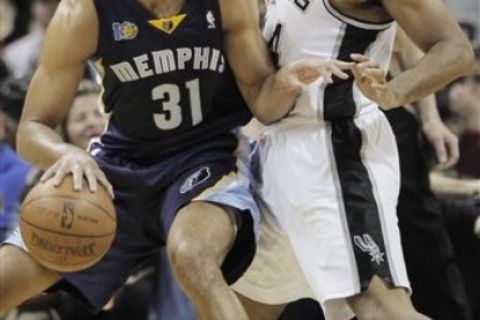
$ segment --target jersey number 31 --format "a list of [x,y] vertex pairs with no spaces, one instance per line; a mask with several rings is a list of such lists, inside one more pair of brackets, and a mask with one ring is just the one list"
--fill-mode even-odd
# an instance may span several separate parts
[[[171,130],[180,126],[183,120],[182,113],[182,109],[180,105],[181,95],[179,86],[175,84],[161,84],[161,85],[154,87],[152,91],[152,97],[153,101],[162,100],[162,111],[158,113],[153,113],[153,118],[156,125],[159,129],[166,130]],[[199,124],[203,119],[200,95],[200,84],[198,78],[186,82],[185,86],[188,91],[189,95],[192,126]]]

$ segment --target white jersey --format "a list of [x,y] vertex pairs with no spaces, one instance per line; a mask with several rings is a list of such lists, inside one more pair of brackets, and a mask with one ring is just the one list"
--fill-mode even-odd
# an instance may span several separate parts
[[[361,53],[365,54],[378,63],[386,71],[389,65],[396,29],[394,22],[378,24],[358,21],[339,12],[330,4],[329,0],[272,0],[267,12],[264,30],[264,36],[269,45],[276,63],[280,66],[305,58],[337,59],[351,61],[349,57],[351,53]],[[328,85],[322,81],[314,82],[300,97],[288,116],[279,122],[280,125],[331,120],[356,115],[375,104],[364,96],[353,83],[353,79],[341,80],[337,78],[334,84]]]

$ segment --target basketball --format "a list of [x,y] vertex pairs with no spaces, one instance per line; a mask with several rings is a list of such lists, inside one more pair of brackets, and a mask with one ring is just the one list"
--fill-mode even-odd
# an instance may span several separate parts
[[110,248],[116,231],[116,215],[112,200],[107,191],[100,184],[95,193],[90,192],[85,180],[83,189],[77,193],[73,189],[73,182],[72,175],[67,175],[61,185],[55,188],[51,178],[44,183],[40,182],[29,192],[21,207],[20,224],[21,234],[30,253],[37,262],[50,269],[61,272],[74,272],[90,267],[102,258]]

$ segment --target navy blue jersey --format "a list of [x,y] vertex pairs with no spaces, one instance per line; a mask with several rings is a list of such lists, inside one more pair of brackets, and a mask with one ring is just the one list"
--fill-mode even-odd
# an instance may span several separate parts
[[137,0],[94,0],[99,19],[99,40],[95,57],[103,75],[104,92],[102,98],[105,110],[112,113],[108,128],[101,140],[105,147],[135,158],[156,159],[171,155],[183,149],[201,146],[202,141],[217,139],[231,145],[235,139],[228,134],[233,129],[246,123],[252,117],[239,92],[223,53],[221,16],[217,0],[186,0],[179,14],[168,18],[158,19]]

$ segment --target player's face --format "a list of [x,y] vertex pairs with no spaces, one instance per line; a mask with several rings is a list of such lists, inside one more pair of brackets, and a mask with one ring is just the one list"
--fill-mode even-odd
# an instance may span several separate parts
[[80,96],[75,99],[71,110],[70,111],[66,124],[66,133],[71,143],[84,149],[87,148],[90,139],[100,136],[103,132],[107,121],[107,117],[99,111],[97,104],[98,100],[98,94],[89,94]]

